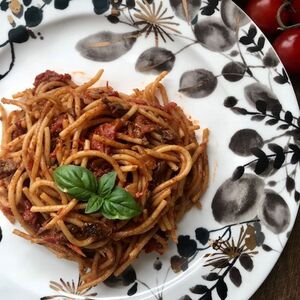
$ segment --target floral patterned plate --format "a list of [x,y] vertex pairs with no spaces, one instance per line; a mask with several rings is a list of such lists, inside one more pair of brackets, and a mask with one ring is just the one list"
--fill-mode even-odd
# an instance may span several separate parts
[[282,251],[294,223],[300,198],[299,187],[300,135],[300,122],[298,106],[289,78],[270,45],[255,25],[229,0],[165,0],[85,0],[36,0],[0,0],[0,95],[6,97],[31,85],[36,74],[48,69],[70,73],[79,81],[84,81],[101,67],[105,69],[104,80],[108,80],[115,88],[128,92],[136,87],[142,87],[163,70],[170,71],[164,82],[172,100],[182,106],[188,115],[210,129],[209,157],[211,174],[209,188],[202,200],[203,208],[190,210],[178,227],[178,245],[170,245],[169,253],[161,257],[143,254],[120,278],[110,279],[104,284],[82,292],[77,291],[80,280],[76,264],[58,259],[41,246],[33,245],[13,235],[13,227],[2,215],[0,219],[0,262],[0,294],[2,299],[147,299],[168,300],[209,299],[248,299],[268,275]]

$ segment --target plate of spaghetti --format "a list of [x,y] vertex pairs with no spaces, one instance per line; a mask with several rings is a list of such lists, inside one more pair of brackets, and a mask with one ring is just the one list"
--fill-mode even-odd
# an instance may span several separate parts
[[0,171],[0,239],[1,275],[0,296],[7,299],[153,299],[161,300],[220,299],[248,299],[260,285],[273,267],[287,240],[297,213],[299,197],[300,129],[297,102],[286,72],[267,40],[245,14],[229,0],[215,1],[100,1],[37,1],[1,2],[0,25],[4,30],[0,34],[0,114],[1,126]]

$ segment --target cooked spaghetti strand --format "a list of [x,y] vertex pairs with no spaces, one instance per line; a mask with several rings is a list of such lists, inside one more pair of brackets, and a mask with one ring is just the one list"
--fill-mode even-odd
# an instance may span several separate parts
[[[208,130],[203,128],[201,141],[197,140],[195,132],[200,126],[194,124],[174,102],[170,102],[166,89],[161,82],[168,72],[163,72],[151,83],[141,90],[136,88],[131,95],[116,91],[107,83],[99,87],[95,85],[104,73],[101,69],[92,79],[81,85],[74,84],[69,74],[58,74],[52,71],[47,71],[37,76],[34,83],[34,87],[14,95],[12,99],[2,99],[2,103],[14,104],[17,109],[8,113],[0,103],[0,115],[2,123],[2,136],[0,152],[0,209],[11,222],[18,221],[26,232],[14,230],[15,234],[31,242],[46,247],[58,257],[78,262],[82,281],[79,292],[100,283],[112,275],[119,276],[144,250],[148,252],[155,251],[162,255],[167,250],[169,238],[177,243],[177,223],[192,206],[200,206],[199,200],[207,188],[209,177],[209,171],[207,154]],[[141,214],[127,220],[107,219],[104,211],[100,209],[90,213],[90,202],[67,194],[68,189],[60,189],[55,182],[56,168],[64,165],[76,165],[90,170],[99,181],[102,176],[114,170],[116,174],[116,189],[123,189],[132,196],[141,210]],[[93,199],[99,200],[100,191],[93,189]],[[141,8],[147,13],[149,7],[146,5]],[[108,195],[100,201],[108,201]],[[79,176],[78,181],[84,180]]]

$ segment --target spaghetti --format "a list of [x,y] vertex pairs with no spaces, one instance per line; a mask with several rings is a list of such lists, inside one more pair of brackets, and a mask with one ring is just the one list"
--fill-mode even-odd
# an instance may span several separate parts
[[[2,142],[0,156],[0,207],[5,216],[12,222],[18,221],[27,233],[14,229],[14,233],[34,243],[44,245],[59,257],[78,262],[83,283],[80,289],[91,287],[105,280],[112,275],[118,276],[137,258],[141,251],[150,252],[155,251],[162,254],[166,251],[169,237],[177,243],[176,224],[193,205],[200,206],[198,201],[206,189],[208,182],[208,164],[206,150],[208,139],[208,130],[204,128],[201,143],[196,140],[195,131],[200,127],[193,124],[185,115],[181,108],[169,100],[165,89],[161,82],[167,73],[164,72],[142,90],[137,89],[130,95],[118,92],[108,85],[101,87],[93,87],[104,71],[100,70],[91,80],[82,85],[76,85],[68,74],[61,75],[49,70],[36,77],[34,87],[14,95],[12,99],[3,98],[2,103],[16,105],[20,109],[7,113],[0,103],[0,112],[2,123]],[[131,194],[143,210],[141,214],[129,220],[108,220],[99,213],[85,214],[86,203],[80,202],[61,191],[56,185],[53,179],[53,172],[59,166],[68,164],[78,165],[88,169],[98,178],[111,171],[115,171],[117,175],[117,184]]]

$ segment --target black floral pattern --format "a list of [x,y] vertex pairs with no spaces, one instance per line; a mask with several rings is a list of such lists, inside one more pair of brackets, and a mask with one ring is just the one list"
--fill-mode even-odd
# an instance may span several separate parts
[[[71,282],[65,281],[64,281],[61,277],[59,282],[54,281],[50,281],[49,287],[53,290],[59,293],[59,294],[55,295],[41,297],[40,300],[44,300],[61,299],[62,297],[61,293],[66,293],[70,295],[78,296],[82,297],[79,299],[88,300],[91,298],[89,297],[94,297],[98,294],[94,292],[90,292],[91,288],[86,289],[82,291],[78,291],[79,288],[82,283],[80,276],[79,277],[76,284],[73,279]],[[69,300],[75,299],[70,297],[67,297],[64,299]]]
[[[227,299],[228,288],[225,279],[229,274],[229,278],[236,287],[240,286],[242,282],[242,276],[237,264],[238,261],[241,267],[250,273],[254,267],[252,257],[258,253],[257,248],[262,245],[264,238],[261,232],[260,221],[259,219],[252,220],[243,222],[246,226],[237,223],[225,226],[218,229],[211,230],[201,227],[195,229],[195,239],[190,238],[190,236],[179,236],[177,248],[178,254],[171,258],[171,264],[172,270],[176,273],[187,270],[187,258],[190,264],[197,256],[201,252],[209,249],[205,256],[204,267],[212,268],[208,274],[202,276],[202,281],[193,286],[189,289],[192,294],[202,295],[199,299],[212,299],[213,292],[216,291],[217,295],[222,299]],[[237,238],[232,237],[232,229],[239,226],[240,232]],[[222,233],[216,240],[209,238],[216,233]],[[214,282],[210,287],[205,282]],[[188,294],[179,298],[189,297]],[[198,246],[197,241],[202,245]]]
[[[289,194],[293,194],[296,202],[299,201],[299,193],[296,187],[296,183],[295,179],[299,168],[300,155],[299,140],[300,135],[299,118],[294,116],[290,111],[283,111],[282,106],[276,98],[269,96],[265,89],[261,92],[260,100],[250,92],[248,96],[250,101],[255,104],[255,110],[248,110],[238,105],[238,102],[234,101],[228,104],[228,100],[223,103],[234,112],[243,116],[251,116],[251,120],[255,122],[265,122],[265,125],[276,127],[276,130],[282,133],[264,142],[262,137],[256,130],[248,129],[242,129],[235,133],[231,139],[229,147],[235,154],[243,156],[254,156],[255,158],[243,165],[236,168],[232,176],[232,180],[238,182],[242,179],[247,168],[262,177],[268,177],[270,180],[268,184],[270,188],[275,188],[278,182],[271,180],[272,176],[283,168],[285,169],[285,184],[283,187]],[[280,233],[286,230],[290,221],[290,211],[284,199],[273,190],[268,189],[264,191],[261,204],[258,208],[258,214],[261,215],[261,219],[265,226],[275,233]],[[286,136],[286,142],[282,145],[275,143],[276,140]],[[281,214],[274,214],[274,209],[280,210]],[[261,149],[265,146],[268,150]],[[293,139],[294,143],[289,142]],[[237,142],[238,138],[240,142]]]
[[[37,37],[33,30],[42,23],[44,16],[44,9],[46,9],[48,5],[54,5],[54,9],[63,10],[69,7],[71,0],[42,0],[39,6],[32,5],[32,1],[24,0],[22,4],[20,0],[12,1],[1,0],[0,5],[0,11],[6,12],[7,14],[12,13],[13,16],[9,15],[8,19],[12,28],[7,33],[7,41],[0,41],[0,49],[4,47],[10,47],[11,59],[8,70],[4,71],[0,71],[0,80],[7,76],[14,66],[15,59],[14,43],[24,43],[31,39],[36,39]],[[104,14],[110,7],[110,0],[92,0],[95,14]]]

